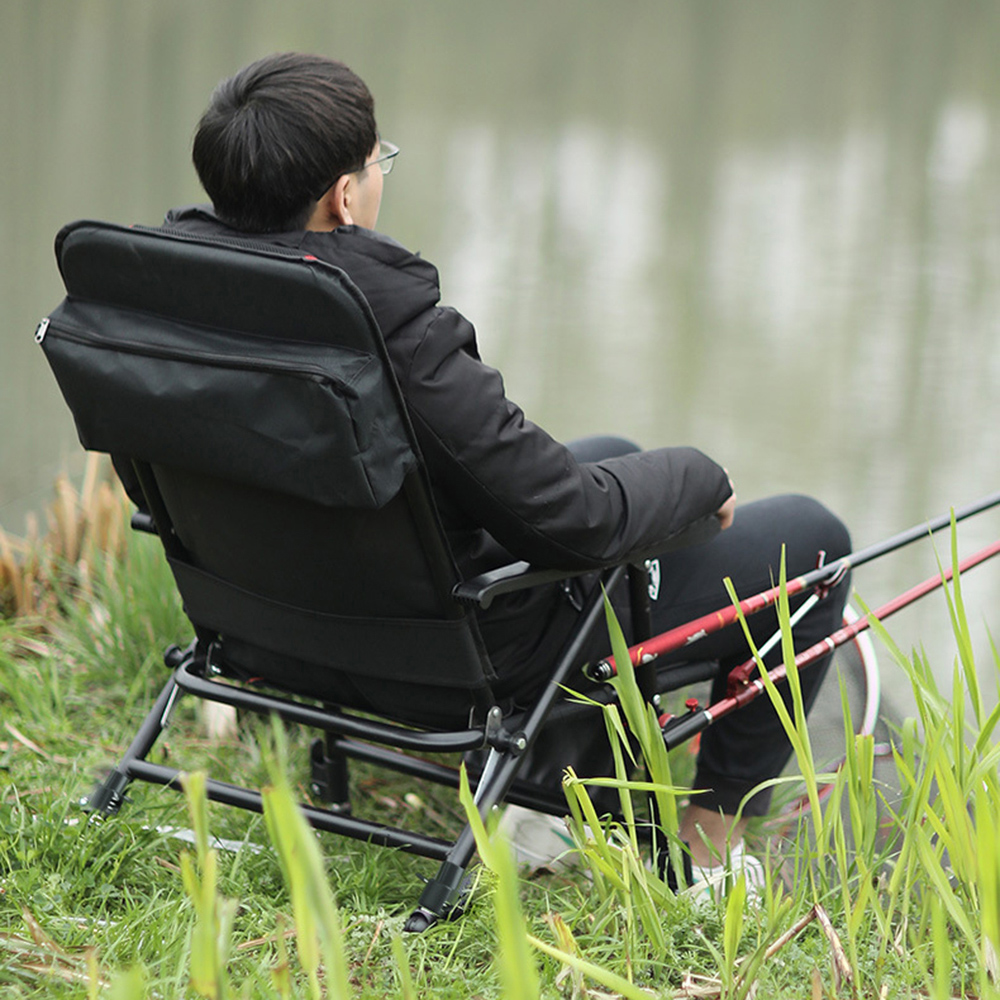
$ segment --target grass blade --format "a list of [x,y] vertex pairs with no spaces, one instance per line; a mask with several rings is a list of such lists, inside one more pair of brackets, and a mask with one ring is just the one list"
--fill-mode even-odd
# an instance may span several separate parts
[[493,897],[499,943],[497,966],[505,1000],[535,1000],[539,995],[539,983],[533,955],[529,947],[519,895],[517,873],[509,847],[501,836],[489,836],[470,789],[467,774],[463,765],[460,778],[460,799],[473,832],[481,860],[496,874],[496,886]]

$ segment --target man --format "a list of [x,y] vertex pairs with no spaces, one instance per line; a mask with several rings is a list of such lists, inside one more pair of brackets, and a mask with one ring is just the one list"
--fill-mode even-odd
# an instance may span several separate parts
[[[791,574],[812,568],[819,549],[834,558],[849,551],[847,531],[833,515],[807,497],[782,497],[744,506],[734,518],[735,495],[725,469],[690,447],[642,451],[619,439],[590,439],[568,447],[552,439],[506,398],[500,374],[480,361],[473,328],[461,314],[440,305],[437,272],[431,265],[375,230],[385,179],[399,150],[378,138],[372,96],[362,81],[342,64],[322,57],[285,53],[260,60],[218,85],[193,142],[193,163],[214,206],[169,212],[165,227],[204,236],[243,237],[299,249],[345,270],[371,304],[410,413],[438,509],[460,571],[468,577],[515,559],[570,569],[587,569],[663,546],[690,522],[714,513],[725,532],[705,546],[663,556],[662,583],[652,611],[657,632],[720,606],[728,600],[720,580],[729,574],[742,594],[770,586],[784,543]],[[771,706],[760,700],[704,734],[695,786],[704,791],[686,812],[682,831],[698,867],[707,869],[732,846],[738,856],[743,824],[732,821],[741,801],[755,785],[779,772],[790,753]],[[479,621],[498,676],[497,696],[516,699],[538,688],[574,616],[573,593],[555,585],[498,601]],[[603,726],[596,726],[560,755],[537,755],[532,774],[557,786],[562,768],[571,762],[582,775],[608,765]],[[846,587],[842,585],[803,620],[797,640],[804,646],[829,633],[839,623]],[[731,629],[704,642],[703,654],[722,661],[716,695],[723,689],[727,670],[748,655],[742,635]],[[767,794],[751,799],[743,815],[759,815],[767,809]],[[823,667],[804,677],[807,701],[814,695]],[[775,628],[765,614],[753,624],[759,637]]]

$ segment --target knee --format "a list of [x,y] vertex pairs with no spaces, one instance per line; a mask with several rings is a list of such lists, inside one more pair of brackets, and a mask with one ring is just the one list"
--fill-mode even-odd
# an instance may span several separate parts
[[[799,564],[796,573],[808,572],[814,568],[820,552],[824,553],[824,562],[829,564],[850,553],[852,544],[849,530],[841,519],[820,502],[808,496],[796,495],[784,498],[788,503],[787,514],[789,521],[789,538],[795,540],[796,560]],[[820,606],[828,608],[835,617],[840,616],[850,590],[851,575],[848,571],[826,595]]]
[[825,552],[825,560],[829,562],[847,555],[851,550],[851,538],[848,528],[840,518],[816,499],[803,495],[790,495],[782,498],[780,515],[786,527],[790,546],[793,541],[801,556],[808,558],[810,551],[814,559],[820,551]]

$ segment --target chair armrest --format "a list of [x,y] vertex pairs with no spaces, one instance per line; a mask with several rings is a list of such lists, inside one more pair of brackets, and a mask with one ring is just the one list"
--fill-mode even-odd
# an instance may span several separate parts
[[[486,611],[497,596],[568,579],[599,571],[601,567],[578,570],[554,569],[535,567],[524,561],[517,561],[486,572],[475,577],[461,582],[454,587],[452,594],[457,600],[474,603]],[[658,548],[656,553],[638,554],[621,561],[639,563],[660,553],[705,543],[720,531],[719,521],[713,513],[690,524]]]
[[158,534],[156,526],[151,515],[147,511],[138,510],[133,513],[130,522],[131,530],[154,534]]
[[477,604],[483,610],[487,610],[497,596],[522,590],[595,572],[595,569],[577,570],[538,568],[524,561],[518,561],[486,572],[470,579],[461,582],[453,588],[452,594],[458,600]]

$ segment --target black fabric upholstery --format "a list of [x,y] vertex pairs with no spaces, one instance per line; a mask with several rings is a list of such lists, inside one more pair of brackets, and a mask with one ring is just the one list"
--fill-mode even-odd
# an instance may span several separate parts
[[[383,372],[373,320],[346,287],[347,278],[330,266],[257,254],[247,269],[247,252],[218,247],[209,254],[180,240],[168,249],[153,235],[81,227],[60,241],[68,298],[49,316],[50,327],[43,345],[75,420],[82,445],[88,449],[120,453],[265,488],[279,481],[282,492],[332,506],[379,507],[397,494],[404,476],[415,464],[392,389]],[[286,310],[278,326],[261,323],[261,288],[277,292],[279,275],[286,281],[278,297]],[[322,325],[327,341],[317,339],[316,301],[299,299],[305,277],[309,291],[326,294]],[[111,236],[127,234],[135,252],[124,258]],[[331,343],[331,326],[344,336]],[[231,274],[242,266],[239,287]]]
[[[224,636],[228,634],[278,655],[385,681],[403,680],[438,687],[475,686],[482,679],[470,674],[466,665],[478,655],[466,620],[337,615],[296,607],[259,596],[180,560],[169,559],[187,613],[195,624]],[[327,693],[319,689],[310,693],[319,698]]]

